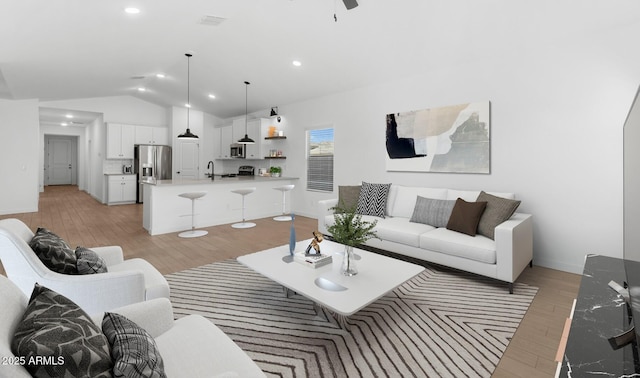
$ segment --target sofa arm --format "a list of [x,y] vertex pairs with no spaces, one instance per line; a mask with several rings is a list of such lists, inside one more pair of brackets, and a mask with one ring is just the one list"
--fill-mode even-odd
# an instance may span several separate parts
[[[117,313],[124,316],[144,329],[154,338],[166,332],[174,326],[174,318],[172,306],[170,302],[167,298],[158,298],[152,300],[136,303],[111,310],[108,312]],[[91,317],[96,324],[100,325],[104,316],[104,311]]]
[[29,296],[35,281],[48,288],[62,294],[72,300],[90,314],[94,314],[135,303],[144,301],[146,288],[144,273],[133,270],[124,272],[112,272],[83,275],[65,275],[50,271],[42,277],[20,277],[30,281],[27,296]]
[[124,260],[122,248],[119,246],[105,246],[103,247],[91,247],[90,249],[92,250],[102,258],[108,266],[116,265],[123,262]]
[[322,200],[318,202],[318,231],[323,234],[327,234],[327,227],[325,223],[325,218],[329,215],[333,215],[334,211],[330,209],[334,207],[338,204],[338,198],[334,199]]
[[513,283],[528,264],[532,261],[533,255],[533,235],[532,214],[515,213],[510,219],[495,227],[497,278],[501,280]]

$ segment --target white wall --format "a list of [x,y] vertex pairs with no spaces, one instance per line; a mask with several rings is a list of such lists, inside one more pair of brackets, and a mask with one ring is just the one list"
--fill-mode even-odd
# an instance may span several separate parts
[[121,123],[134,125],[161,126],[167,127],[168,123],[166,108],[158,105],[153,104],[132,96],[117,96],[77,99],[45,102],[41,102],[41,106],[45,107],[95,112],[104,114],[103,121],[106,123]]
[[0,186],[0,214],[8,214],[28,212],[34,212],[38,210],[38,173],[39,165],[38,159],[39,155],[38,133],[39,125],[38,100],[26,100],[16,101],[0,99],[0,159],[0,175],[2,182]]
[[[307,128],[333,124],[335,128],[335,185],[349,185],[364,181],[433,187],[514,192],[522,202],[519,211],[534,214],[534,264],[581,273],[585,254],[592,253],[622,257],[622,127],[640,80],[640,49],[633,48],[640,26],[636,23],[546,46],[499,54],[493,58],[463,62],[418,76],[290,105],[280,105],[280,114],[286,116],[289,138],[288,173],[301,177],[300,186],[305,186],[304,133]],[[386,172],[385,167],[385,114],[484,100],[491,100],[491,171],[490,175]],[[337,188],[331,195],[302,191],[296,192],[294,209],[300,214],[315,215],[318,199],[337,197]]]

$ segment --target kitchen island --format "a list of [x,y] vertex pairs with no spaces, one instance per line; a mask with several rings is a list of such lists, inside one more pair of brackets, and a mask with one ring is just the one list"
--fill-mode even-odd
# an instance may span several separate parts
[[[143,202],[143,227],[152,235],[156,235],[187,230],[191,229],[191,201],[178,196],[182,193],[206,191],[207,195],[195,201],[195,227],[200,228],[242,221],[242,199],[240,195],[230,192],[236,189],[255,187],[256,191],[245,197],[245,218],[249,220],[280,215],[282,211],[282,192],[273,189],[280,186],[290,184],[297,184],[298,178],[292,177],[272,177],[252,176],[220,177],[216,176],[215,180],[205,179],[196,180],[190,179],[156,180],[158,181],[142,182],[145,186]],[[296,188],[287,194],[287,209],[290,209]]]

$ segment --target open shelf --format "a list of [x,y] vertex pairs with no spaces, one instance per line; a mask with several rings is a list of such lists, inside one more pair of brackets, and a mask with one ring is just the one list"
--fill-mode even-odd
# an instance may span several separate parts
[[286,156],[266,156],[265,159],[286,159]]
[[285,139],[288,137],[284,136],[275,136],[271,137],[267,137],[263,138],[266,140],[281,139]]

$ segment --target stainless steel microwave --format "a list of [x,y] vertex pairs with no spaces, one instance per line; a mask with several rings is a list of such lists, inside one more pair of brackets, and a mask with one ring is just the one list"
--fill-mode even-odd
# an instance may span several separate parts
[[230,145],[230,156],[233,158],[245,158],[246,156],[246,146],[242,144],[234,143]]

